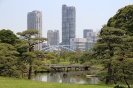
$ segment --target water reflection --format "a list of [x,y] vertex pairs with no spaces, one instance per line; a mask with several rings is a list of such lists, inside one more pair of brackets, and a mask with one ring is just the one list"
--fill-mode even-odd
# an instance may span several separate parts
[[[49,73],[39,74],[34,77],[33,80],[43,81],[48,82],[55,82],[64,83],[68,83],[83,84],[99,84],[100,82],[98,77],[96,77],[86,78],[87,71],[73,71],[66,73],[62,72],[58,73],[51,73],[53,74]],[[67,74],[68,75],[64,77],[63,74]]]

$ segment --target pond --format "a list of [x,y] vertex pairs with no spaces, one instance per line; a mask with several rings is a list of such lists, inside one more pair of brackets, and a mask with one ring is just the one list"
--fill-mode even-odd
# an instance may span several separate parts
[[[35,80],[47,82],[53,82],[64,83],[68,83],[83,84],[99,84],[100,82],[99,77],[94,77],[86,78],[86,76],[88,72],[89,71],[71,71],[69,72],[63,72],[49,73],[38,74],[32,78],[34,79],[32,80]],[[64,75],[65,73],[65,77]]]

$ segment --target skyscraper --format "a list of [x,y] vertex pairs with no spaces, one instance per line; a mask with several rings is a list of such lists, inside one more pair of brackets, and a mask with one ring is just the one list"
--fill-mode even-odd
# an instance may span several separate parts
[[83,38],[87,38],[88,36],[92,36],[93,30],[91,29],[84,29],[83,32]]
[[83,38],[87,38],[88,40],[88,41],[92,42],[96,42],[98,38],[97,32],[93,32],[93,30],[91,29],[84,29],[83,32]]
[[[38,30],[39,32],[39,34],[34,36],[41,37],[42,37],[42,12],[35,10],[33,11],[28,13],[27,18],[27,29],[30,30]],[[38,43],[40,44],[35,45],[35,49],[37,50],[41,50],[42,48],[42,43]]]
[[47,37],[48,39],[47,44],[50,45],[59,45],[59,30],[53,30],[55,31],[51,30],[48,30],[47,33]]
[[69,45],[70,43],[70,38],[75,38],[76,24],[76,11],[75,7],[71,6],[69,7],[65,5],[62,5],[62,45]]

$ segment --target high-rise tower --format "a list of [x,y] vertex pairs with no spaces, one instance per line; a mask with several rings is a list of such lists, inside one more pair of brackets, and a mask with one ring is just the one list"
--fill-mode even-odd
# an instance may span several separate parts
[[69,45],[70,43],[70,38],[75,38],[76,26],[76,11],[75,7],[71,6],[69,7],[65,5],[62,5],[62,45]]
[[[30,30],[38,30],[39,34],[34,36],[41,37],[42,37],[42,12],[35,10],[33,11],[28,13],[27,18],[27,29]],[[41,50],[42,48],[42,43],[38,43],[40,44],[35,45],[35,49],[37,50]]]
[[97,32],[93,32],[93,29],[84,29],[83,32],[83,38],[87,38],[88,40],[89,41],[96,42],[98,38]]
[[59,45],[59,30],[53,30],[55,31],[51,30],[48,30],[47,33],[47,37],[48,39],[47,44],[50,45]]
[[93,30],[91,29],[84,29],[83,32],[83,38],[87,38],[88,36],[92,36]]

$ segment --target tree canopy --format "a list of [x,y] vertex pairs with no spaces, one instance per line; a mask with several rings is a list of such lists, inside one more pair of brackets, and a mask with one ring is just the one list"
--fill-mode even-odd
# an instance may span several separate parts
[[102,63],[104,64],[105,68],[107,68],[106,84],[110,83],[110,82],[113,78],[114,82],[115,80],[112,73],[112,63],[111,63],[113,58],[114,58],[116,50],[119,49],[120,49],[119,51],[123,49],[123,44],[122,46],[123,42],[123,36],[125,32],[123,30],[114,28],[112,27],[104,26],[101,30],[100,34],[100,38],[96,44],[93,48],[94,56],[98,59],[102,59]]
[[31,77],[33,65],[36,65],[36,60],[39,59],[40,56],[40,58],[45,55],[43,55],[44,53],[39,52],[41,51],[36,51],[34,47],[36,44],[42,43],[47,40],[47,38],[37,37],[36,34],[37,36],[39,32],[36,30],[27,30],[25,31],[16,33],[19,35],[24,37],[23,41],[24,41],[26,45],[27,43],[28,48],[27,46],[27,52],[25,52],[22,54],[23,58],[23,60],[25,60],[29,66],[29,70],[28,79],[31,79]]
[[0,31],[0,42],[3,43],[7,43],[13,45],[15,45],[18,41],[17,42],[18,38],[11,30],[7,30],[3,29],[1,30]]
[[17,63],[18,59],[17,55],[20,54],[16,51],[15,47],[10,44],[4,43],[0,43],[0,75],[4,76],[2,75],[7,76],[14,76],[16,74],[17,70]]
[[100,37],[97,42],[94,46],[92,50],[93,50],[93,55],[97,60],[101,60],[103,65],[104,65],[104,68],[107,72],[106,76],[105,74],[106,84],[115,83],[115,84],[119,81],[124,81],[128,86],[128,88],[130,88],[130,86],[127,80],[128,79],[133,77],[133,75],[132,77],[133,71],[132,73],[133,68],[131,68],[133,65],[133,64],[131,64],[133,61],[133,37],[128,35],[125,35],[126,32],[124,30],[116,28],[105,26],[101,29],[100,36]]
[[107,25],[107,26],[112,27],[119,28],[126,31],[126,34],[133,35],[133,5],[129,5],[127,6],[126,6],[118,10],[116,14],[108,20]]

